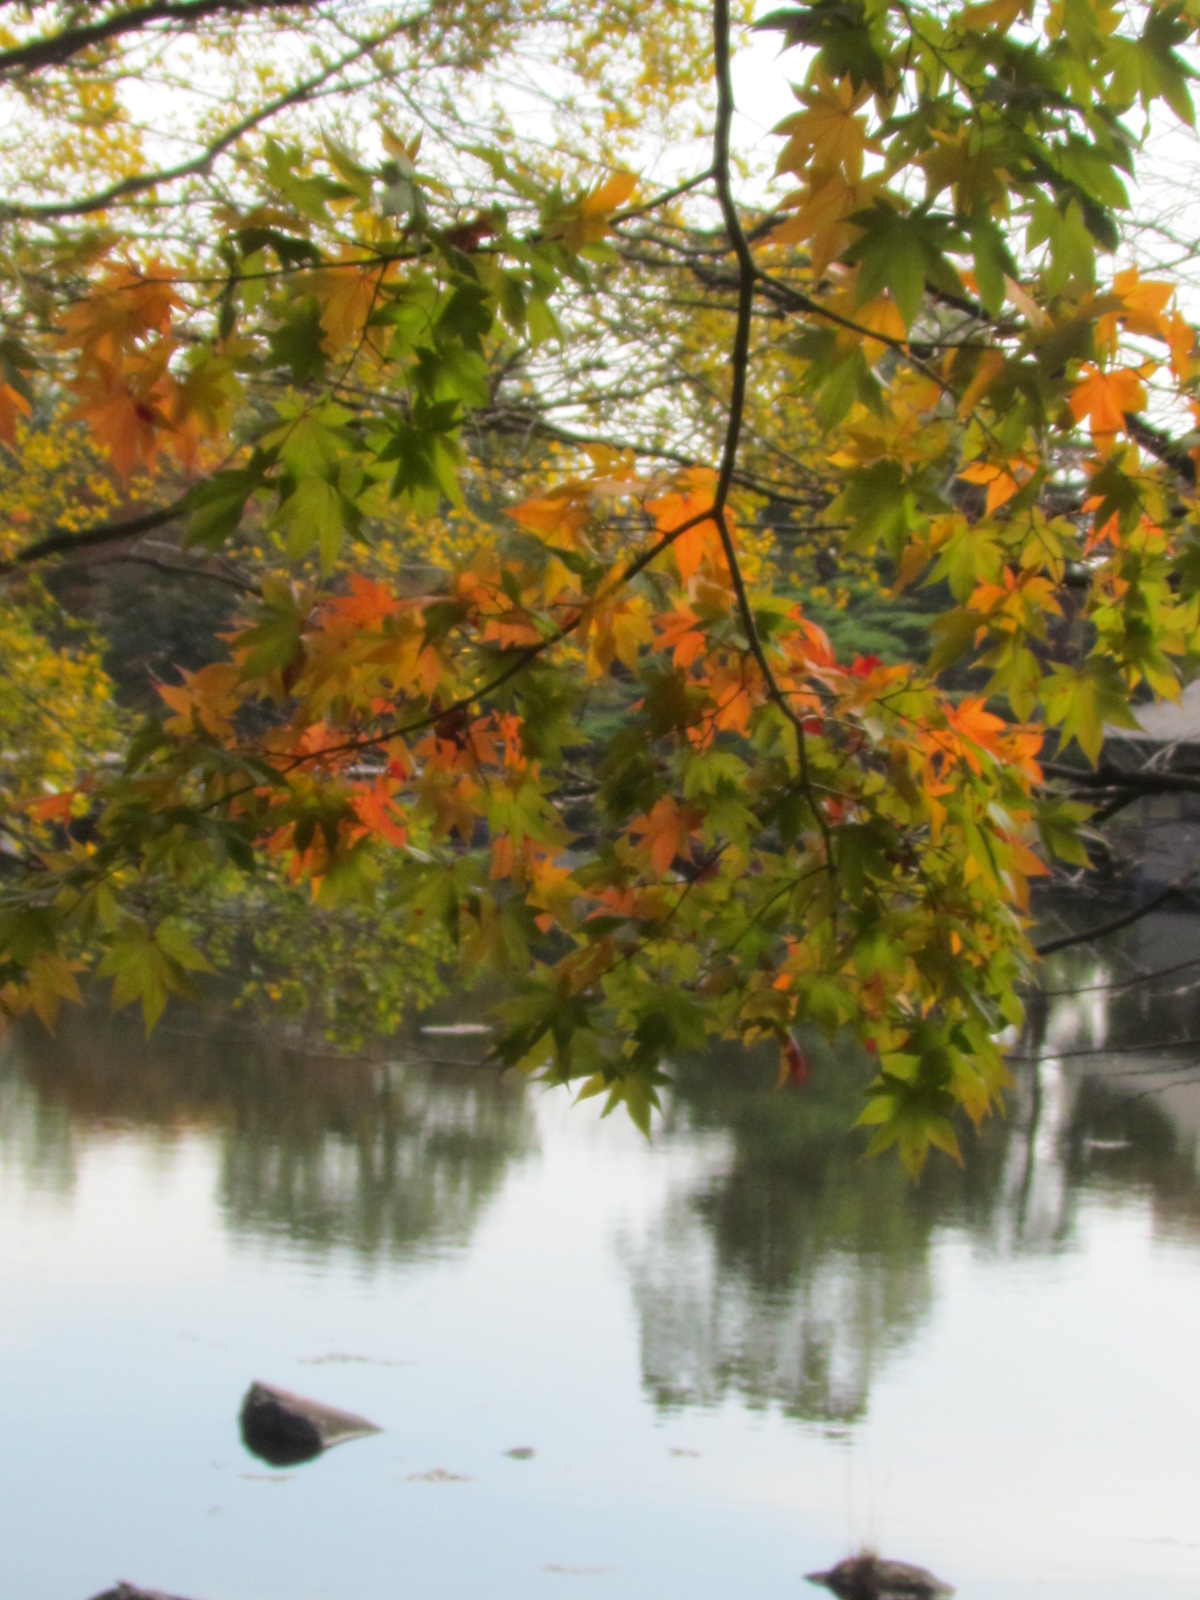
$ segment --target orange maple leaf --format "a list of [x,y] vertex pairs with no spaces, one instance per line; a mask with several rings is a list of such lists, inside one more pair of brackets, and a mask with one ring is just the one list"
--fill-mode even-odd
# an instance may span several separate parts
[[509,514],[520,526],[548,541],[553,540],[568,546],[577,546],[591,519],[587,501],[587,490],[583,485],[573,484],[556,491],[544,498],[532,499],[510,510]]
[[79,790],[74,788],[40,798],[28,805],[28,811],[33,820],[40,823],[51,821],[67,822],[71,819],[74,800]]
[[407,831],[403,824],[404,812],[394,798],[398,786],[394,780],[382,774],[371,784],[361,783],[354,785],[351,795],[351,805],[365,832],[382,838],[400,849],[407,843]]
[[655,625],[661,629],[657,641],[659,648],[673,650],[673,661],[676,666],[686,669],[705,653],[707,642],[706,637],[698,628],[699,618],[689,606],[682,605],[675,611],[655,618]]
[[386,617],[397,614],[404,608],[392,591],[370,578],[355,574],[349,577],[351,594],[332,599],[327,608],[330,621],[360,629],[373,629],[378,627]]
[[946,730],[934,729],[929,731],[925,740],[928,750],[940,753],[946,762],[960,760],[977,776],[983,769],[978,752],[982,751],[997,760],[1003,759],[999,741],[1008,726],[1003,719],[986,711],[984,699],[978,697],[965,700],[957,707],[947,704],[944,710],[947,726]]
[[11,446],[15,445],[17,420],[18,416],[28,417],[32,411],[29,401],[6,382],[0,379],[0,439]]
[[162,266],[152,265],[143,270],[124,265],[111,267],[102,280],[93,287],[89,295],[63,311],[60,325],[62,344],[82,351],[86,360],[109,361],[143,341],[151,334],[165,336],[170,330],[173,312],[185,306]]
[[1126,367],[1105,372],[1092,363],[1086,363],[1082,369],[1079,383],[1069,397],[1070,408],[1077,422],[1088,418],[1092,437],[1096,442],[1109,441],[1126,428],[1125,413],[1135,413],[1144,407],[1147,399],[1142,379],[1150,374],[1144,366],[1139,372]]
[[697,813],[690,808],[680,808],[671,795],[660,797],[648,814],[634,820],[629,827],[630,834],[641,835],[641,846],[649,851],[651,868],[658,877],[664,876],[678,855],[690,860],[689,833],[699,819]]
[[[990,515],[1019,492],[1022,481],[1028,481],[1031,473],[1026,463],[1018,458],[1003,464],[991,461],[976,461],[960,472],[959,477],[966,482],[987,487],[985,514]],[[1021,472],[1020,479],[1015,475],[1015,471]]]

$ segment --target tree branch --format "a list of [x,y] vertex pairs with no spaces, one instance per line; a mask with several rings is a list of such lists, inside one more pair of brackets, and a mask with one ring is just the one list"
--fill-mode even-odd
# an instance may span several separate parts
[[197,156],[173,166],[124,178],[93,194],[74,201],[31,203],[0,201],[0,220],[31,220],[80,216],[103,210],[116,202],[156,187],[205,172],[224,151],[282,110],[303,103],[340,72],[378,47],[415,25],[414,18],[395,24],[364,41],[322,71],[305,80],[249,113],[212,142]]
[[738,608],[751,653],[761,673],[769,697],[791,725],[795,735],[800,781],[822,838],[827,871],[835,870],[829,825],[813,790],[803,723],[776,680],[757,629],[725,509],[735,473],[745,402],[751,329],[758,272],[737,211],[730,178],[730,133],[734,104],[730,65],[729,0],[714,0],[714,52],[718,99],[714,137],[714,172],[722,216],[738,265],[737,321],[731,358],[732,374],[729,416],[712,512],[729,568]]
[[1046,762],[1041,764],[1044,771],[1055,777],[1066,779],[1076,790],[1107,791],[1115,790],[1130,794],[1131,798],[1162,793],[1200,793],[1200,773],[1184,771],[1159,771],[1152,769],[1125,770],[1106,763],[1093,770],[1072,767],[1064,763]]
[[1040,957],[1068,948],[1092,942],[1133,925],[1190,885],[1200,874],[1200,866],[1196,866],[1167,885],[1131,911],[1088,930],[1051,939],[1035,946],[1035,953]]
[[56,528],[41,539],[0,563],[0,579],[33,563],[50,556],[122,541],[164,527],[179,516],[186,508],[186,496],[170,505],[121,521],[98,524],[78,532]]

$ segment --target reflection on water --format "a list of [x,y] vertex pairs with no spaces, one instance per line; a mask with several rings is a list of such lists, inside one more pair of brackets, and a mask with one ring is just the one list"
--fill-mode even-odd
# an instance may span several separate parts
[[[718,1403],[734,1392],[755,1407],[776,1402],[789,1417],[832,1425],[852,1423],[867,1411],[872,1381],[889,1357],[918,1335],[932,1304],[931,1247],[938,1230],[959,1229],[983,1252],[1013,1260],[1071,1247],[1080,1199],[1097,1187],[1149,1193],[1158,1214],[1200,1237],[1200,1072],[1196,1052],[1143,1052],[1145,1043],[1200,1034],[1200,932],[1194,919],[1163,915],[1132,928],[1106,962],[1078,952],[1060,957],[1046,972],[1054,996],[1032,1001],[1004,1119],[992,1119],[964,1143],[965,1166],[934,1159],[915,1191],[894,1161],[865,1161],[845,1130],[854,1113],[845,1066],[814,1048],[818,1068],[804,1094],[776,1095],[765,1086],[766,1069],[725,1057],[690,1065],[679,1073],[671,1120],[694,1131],[722,1130],[730,1140],[729,1160],[716,1173],[678,1185],[630,1264],[641,1325],[644,1382],[662,1408]],[[1168,967],[1167,977],[1144,982],[1141,975]],[[1175,970],[1195,950],[1195,968]]]
[[[310,1391],[320,1358],[320,1397],[378,1418],[387,1435],[346,1455],[355,1493],[336,1511],[364,1552],[322,1569],[314,1509],[297,1521],[282,1499],[272,1547],[297,1553],[238,1585],[204,1564],[226,1550],[239,1575],[256,1561],[258,1521],[224,1543],[195,1532],[196,1566],[144,1572],[171,1592],[346,1600],[388,1589],[390,1555],[366,1548],[397,1513],[386,1493],[468,1497],[490,1533],[472,1557],[455,1508],[439,1502],[405,1524],[421,1592],[439,1600],[480,1592],[524,1597],[531,1574],[619,1568],[623,1555],[593,1533],[688,1550],[692,1567],[621,1571],[622,1596],[728,1593],[707,1530],[735,1564],[777,1559],[788,1584],[881,1530],[850,1519],[834,1453],[863,1445],[904,1468],[884,1536],[919,1529],[897,1553],[921,1556],[984,1600],[1040,1594],[1048,1553],[1065,1550],[1054,1593],[1112,1597],[1135,1589],[1101,1584],[1116,1551],[1143,1600],[1195,1592],[1200,1568],[1191,1366],[1172,1366],[1160,1335],[1200,1320],[1200,1048],[1169,1045],[1200,1034],[1200,931],[1192,919],[1158,916],[1129,931],[1114,954],[1066,953],[1046,966],[1047,998],[1031,1005],[1007,1112],[965,1141],[963,1168],[937,1158],[914,1189],[893,1159],[864,1162],[854,1135],[855,1074],[818,1049],[807,1088],[775,1094],[770,1064],[728,1052],[680,1065],[655,1144],[470,1062],[478,1041],[438,1039],[435,1061],[359,1062],[311,1054],[176,1013],[147,1045],[135,1024],[89,1015],[69,1019],[56,1039],[22,1028],[0,1051],[0,1181],[18,1203],[0,1223],[19,1259],[27,1208],[32,1252],[55,1248],[49,1214],[104,1234],[107,1206],[119,1206],[124,1227],[167,1235],[192,1218],[201,1294],[151,1333],[153,1299],[136,1300],[113,1341],[143,1349],[121,1390],[128,1408],[159,1363],[169,1401],[146,1399],[143,1446],[151,1462],[159,1427],[182,1463],[171,1503],[235,1508],[194,1477],[222,1465],[240,1394],[255,1375]],[[83,1438],[96,1386],[85,1357],[114,1303],[74,1284],[83,1253],[64,1266],[38,1333],[0,1377],[10,1393],[52,1348],[56,1387],[84,1355],[74,1401],[32,1401],[23,1460],[50,1429],[57,1463]],[[48,1556],[34,1516],[6,1529],[0,1491],[0,1550],[26,1549],[20,1594],[43,1600],[97,1591],[118,1574],[31,1584]],[[1124,1327],[1121,1392],[1096,1375],[1071,1393],[1075,1367]],[[174,1398],[200,1383],[216,1443],[191,1443]],[[171,1340],[218,1338],[229,1351],[208,1377]],[[1008,1543],[990,1531],[1016,1476],[1028,1496]],[[166,1554],[181,1547],[168,1505],[157,1522],[135,1506],[133,1539],[161,1526]],[[133,1168],[148,1161],[158,1174],[200,1175],[173,1200]],[[501,1561],[525,1507],[524,1566]],[[19,1280],[32,1299],[54,1265],[36,1260]],[[334,1485],[329,1463],[315,1463],[303,1484]],[[1047,1322],[1029,1321],[1030,1296],[1045,1292]],[[989,1538],[1017,1554],[1005,1577]],[[546,1543],[547,1530],[572,1527],[573,1544]],[[505,1419],[480,1444],[490,1407]],[[138,1494],[159,1492],[150,1466]],[[107,1418],[94,1449],[111,1448]],[[1088,1568],[1098,1538],[1109,1554]]]
[[[662,1140],[720,1150],[671,1186],[659,1213],[623,1249],[637,1309],[644,1387],[663,1412],[737,1395],[752,1406],[776,1404],[790,1417],[837,1427],[865,1415],[874,1377],[891,1356],[917,1337],[935,1298],[930,1249],[940,1230],[959,1229],[984,1253],[1011,1258],[1070,1248],[1079,1198],[1096,1187],[1148,1193],[1165,1224],[1200,1229],[1200,1071],[1176,1055],[1142,1051],[1148,1040],[1183,1038],[1194,1025],[1200,969],[1173,970],[1200,941],[1191,919],[1158,916],[1132,930],[1107,964],[1086,953],[1060,957],[1046,975],[1051,998],[1032,1001],[1007,1112],[967,1138],[963,1168],[935,1158],[915,1189],[893,1159],[865,1161],[847,1128],[854,1116],[854,1075],[830,1051],[814,1046],[815,1076],[803,1092],[775,1093],[763,1060],[723,1050],[677,1069]],[[58,1038],[24,1029],[0,1060],[0,1160],[22,1169],[31,1185],[69,1195],[81,1146],[116,1129],[141,1130],[166,1152],[187,1129],[211,1131],[220,1149],[219,1203],[227,1226],[242,1236],[282,1236],[313,1256],[341,1246],[368,1261],[463,1245],[510,1168],[537,1148],[536,1118],[523,1085],[468,1062],[477,1041],[438,1040],[461,1058],[371,1064],[296,1050],[221,1025],[185,1032],[164,1028],[147,1045],[134,1022],[73,1017]],[[1130,982],[1130,975],[1172,966],[1166,980]]]
[[464,1244],[511,1163],[527,1156],[536,1146],[535,1122],[519,1085],[468,1064],[366,1064],[274,1045],[260,1035],[237,1034],[224,1025],[183,1033],[164,1027],[147,1045],[128,1018],[71,1017],[55,1039],[29,1027],[0,1059],[0,1159],[18,1164],[36,1186],[70,1194],[81,1149],[91,1140],[117,1130],[141,1130],[166,1152],[187,1131],[208,1130],[220,1149],[219,1203],[228,1225],[243,1235],[283,1235],[314,1255],[346,1245],[367,1261]]
[[932,1301],[928,1243],[935,1226],[958,1213],[988,1215],[996,1197],[996,1138],[983,1139],[962,1173],[946,1164],[933,1168],[916,1191],[895,1162],[861,1161],[861,1147],[845,1133],[854,1111],[843,1066],[820,1057],[804,1094],[776,1094],[766,1087],[763,1065],[725,1060],[682,1069],[673,1108],[674,1121],[698,1132],[722,1131],[728,1142],[728,1157],[716,1172],[678,1185],[630,1263],[641,1328],[644,1381],[659,1406],[714,1404],[733,1391],[755,1406],[777,1401],[790,1417],[844,1424],[863,1416],[877,1365],[917,1330]]

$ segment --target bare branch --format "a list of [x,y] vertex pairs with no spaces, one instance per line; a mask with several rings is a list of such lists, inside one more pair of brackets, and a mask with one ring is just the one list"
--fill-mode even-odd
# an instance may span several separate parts
[[4,561],[0,561],[0,578],[7,576],[47,557],[119,542],[162,528],[180,516],[186,510],[186,496],[168,506],[157,508],[138,517],[100,524],[78,531],[56,528],[41,539]]
[[127,34],[138,32],[160,21],[181,22],[187,27],[211,15],[226,13],[243,16],[263,12],[301,9],[311,6],[311,0],[154,0],[150,3],[113,14],[99,22],[85,23],[0,52],[0,77],[26,74],[42,68],[61,65],[77,54]]
[[74,201],[30,203],[0,201],[0,220],[32,220],[80,216],[102,211],[117,202],[164,184],[172,183],[207,171],[219,156],[249,133],[281,111],[304,102],[316,94],[329,80],[364,56],[415,25],[413,18],[397,23],[364,41],[320,72],[311,76],[249,113],[214,140],[198,155],[174,166],[126,177],[93,194]]
[[1187,887],[1200,875],[1200,866],[1196,866],[1167,885],[1131,911],[1093,928],[1076,933],[1060,936],[1035,946],[1036,955],[1044,956],[1066,948],[1089,943],[1119,931],[1136,923]]
[[737,322],[731,359],[732,381],[728,422],[712,512],[720,536],[748,643],[771,699],[794,729],[801,784],[823,840],[826,867],[832,873],[834,865],[831,835],[826,817],[813,791],[803,722],[781,689],[768,660],[756,626],[728,520],[726,508],[735,470],[744,409],[757,269],[737,211],[730,179],[730,130],[734,106],[730,61],[728,0],[714,0],[714,45],[718,98],[714,144],[714,170],[721,211],[738,265],[738,299]]

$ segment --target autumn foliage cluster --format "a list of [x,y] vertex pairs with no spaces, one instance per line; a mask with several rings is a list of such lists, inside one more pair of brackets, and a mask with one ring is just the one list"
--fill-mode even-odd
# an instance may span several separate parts
[[[759,20],[783,50],[797,105],[763,152],[735,153],[731,61],[748,19],[676,3],[604,4],[573,24],[542,4],[232,4],[167,8],[109,2],[0,14],[0,87],[43,117],[40,136],[4,153],[0,277],[6,659],[42,662],[41,704],[72,721],[69,739],[3,727],[8,854],[0,913],[0,999],[49,1020],[92,972],[153,1019],[218,958],[190,906],[222,880],[276,877],[320,910],[346,908],[505,986],[496,1056],[621,1104],[645,1127],[670,1058],[719,1036],[776,1041],[783,1079],[803,1082],[811,1029],[875,1059],[862,1122],[917,1170],[930,1144],[957,1154],[956,1115],[986,1116],[1006,1085],[1001,1042],[1029,964],[1030,880],[1087,858],[1069,751],[1090,763],[1138,696],[1176,697],[1200,648],[1200,572],[1194,453],[1196,338],[1172,287],[1125,247],[1140,142],[1190,130],[1194,4],[1067,0],[913,5],[901,0],[816,0]],[[104,638],[66,638],[64,572],[113,555],[167,566],[174,584],[224,583],[229,609],[192,665],[158,676],[148,714],[96,693]],[[865,587],[919,598],[930,618],[924,659],[837,654],[816,615],[852,609]],[[196,113],[183,159],[139,133],[131,87],[149,59],[169,82],[238,82],[237,99]],[[521,63],[553,90],[550,140],[532,87],[510,87]],[[65,457],[55,497],[34,485],[47,440]]]

